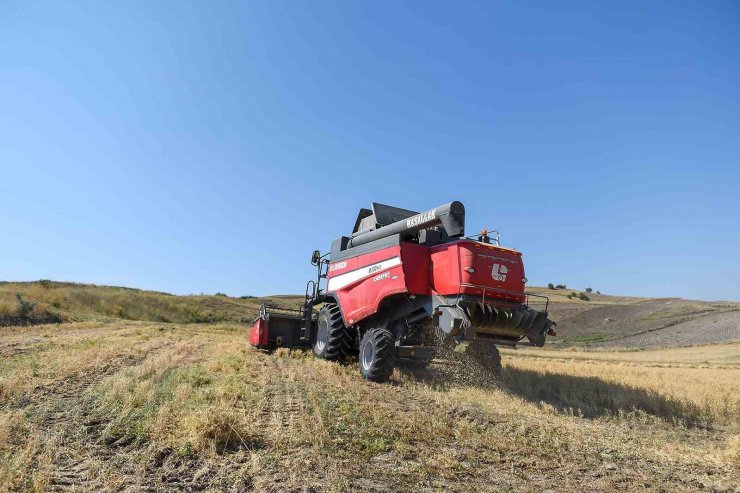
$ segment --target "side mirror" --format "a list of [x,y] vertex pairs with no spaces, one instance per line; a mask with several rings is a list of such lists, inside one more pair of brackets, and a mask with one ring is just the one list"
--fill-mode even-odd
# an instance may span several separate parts
[[311,264],[315,266],[319,264],[321,258],[321,254],[319,250],[314,250],[312,254],[311,260]]

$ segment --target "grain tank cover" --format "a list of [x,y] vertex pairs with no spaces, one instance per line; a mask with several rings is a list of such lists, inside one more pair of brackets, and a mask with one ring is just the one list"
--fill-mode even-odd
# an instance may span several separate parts
[[352,232],[353,236],[360,231],[364,232],[371,231],[418,214],[418,212],[378,203],[372,202],[372,209],[361,209],[358,216],[355,226]]
[[454,238],[464,236],[465,210],[463,204],[457,200],[422,213],[379,204],[373,204],[373,214],[360,218],[364,215],[362,210],[355,225],[356,230],[351,236],[347,244],[348,248],[359,246],[375,240],[397,234],[408,234],[441,225],[449,237]]

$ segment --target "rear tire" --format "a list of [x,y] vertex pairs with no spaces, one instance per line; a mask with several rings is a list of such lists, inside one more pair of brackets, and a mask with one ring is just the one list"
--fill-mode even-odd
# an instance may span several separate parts
[[497,347],[492,344],[477,344],[471,343],[465,353],[470,356],[473,360],[489,372],[496,378],[500,378],[502,370],[502,366],[500,353]]
[[320,309],[317,321],[317,333],[313,348],[314,354],[319,358],[334,361],[343,361],[351,351],[352,341],[352,337],[349,331],[345,326],[338,305],[331,303],[325,305]]
[[395,362],[395,339],[390,331],[386,329],[374,328],[366,331],[360,344],[359,355],[359,367],[362,377],[368,380],[381,383],[387,381],[392,374]]

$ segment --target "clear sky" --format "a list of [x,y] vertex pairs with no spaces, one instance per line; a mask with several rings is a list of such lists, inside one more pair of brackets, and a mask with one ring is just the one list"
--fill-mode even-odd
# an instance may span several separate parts
[[332,239],[351,231],[358,209],[375,201],[421,211],[456,199],[466,204],[468,233],[487,227],[502,230],[503,244],[523,250],[530,284],[563,283],[575,288],[590,286],[607,293],[740,300],[740,2],[455,2],[248,1],[232,2],[42,2],[0,1],[0,280],[52,279],[147,288],[180,294],[221,291],[233,295],[301,292],[314,271],[308,262],[314,247],[327,252]]

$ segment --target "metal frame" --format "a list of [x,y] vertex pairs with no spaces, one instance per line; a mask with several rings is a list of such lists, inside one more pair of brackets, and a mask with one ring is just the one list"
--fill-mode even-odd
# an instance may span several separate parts
[[[462,303],[471,302],[483,303],[498,306],[505,309],[515,310],[524,307],[525,309],[546,314],[549,307],[549,297],[533,293],[512,291],[499,288],[495,288],[469,283],[459,283],[457,295],[449,295],[450,302],[434,306],[434,315],[437,315],[437,310],[443,308],[465,311]],[[515,347],[518,344],[533,346],[539,346],[533,342],[522,342],[531,335],[526,333],[510,339],[502,335],[486,334],[479,335],[469,327],[465,327],[465,338],[500,344],[507,344]],[[530,306],[530,297],[544,299],[545,310],[540,310]],[[482,290],[482,295],[465,293],[461,292],[465,286]],[[524,303],[518,301],[512,301],[506,298],[513,297],[521,299],[522,296],[526,297]],[[493,292],[497,294],[492,296]]]
[[[499,293],[504,293],[504,303],[516,304],[518,305],[522,303],[515,301],[509,301],[506,297],[507,295],[512,296],[520,297],[524,294],[525,298],[524,305],[530,308],[529,297],[544,298],[545,302],[545,311],[548,311],[549,305],[549,297],[546,296],[528,292],[523,293],[499,288],[495,288],[469,283],[459,283],[459,291],[462,291],[462,287],[469,287],[483,290],[482,297],[484,302],[486,302],[486,295],[487,291],[491,291]],[[501,302],[501,298],[492,297],[493,300]],[[461,295],[465,295],[465,293],[458,292],[458,302]]]
[[302,309],[287,308],[265,305],[267,304],[262,304],[260,307],[258,318],[267,316],[272,313],[279,313],[286,314],[298,317],[302,316]]
[[316,281],[310,279],[306,285],[304,301],[298,311],[301,318],[301,327],[299,337],[303,341],[310,341],[312,336],[311,331],[314,319],[313,307],[316,304],[322,303],[325,299],[320,286],[321,280],[326,278],[328,269],[329,261],[326,257],[331,253],[327,253],[318,256],[315,262],[312,259],[312,264],[317,267],[317,276]]

